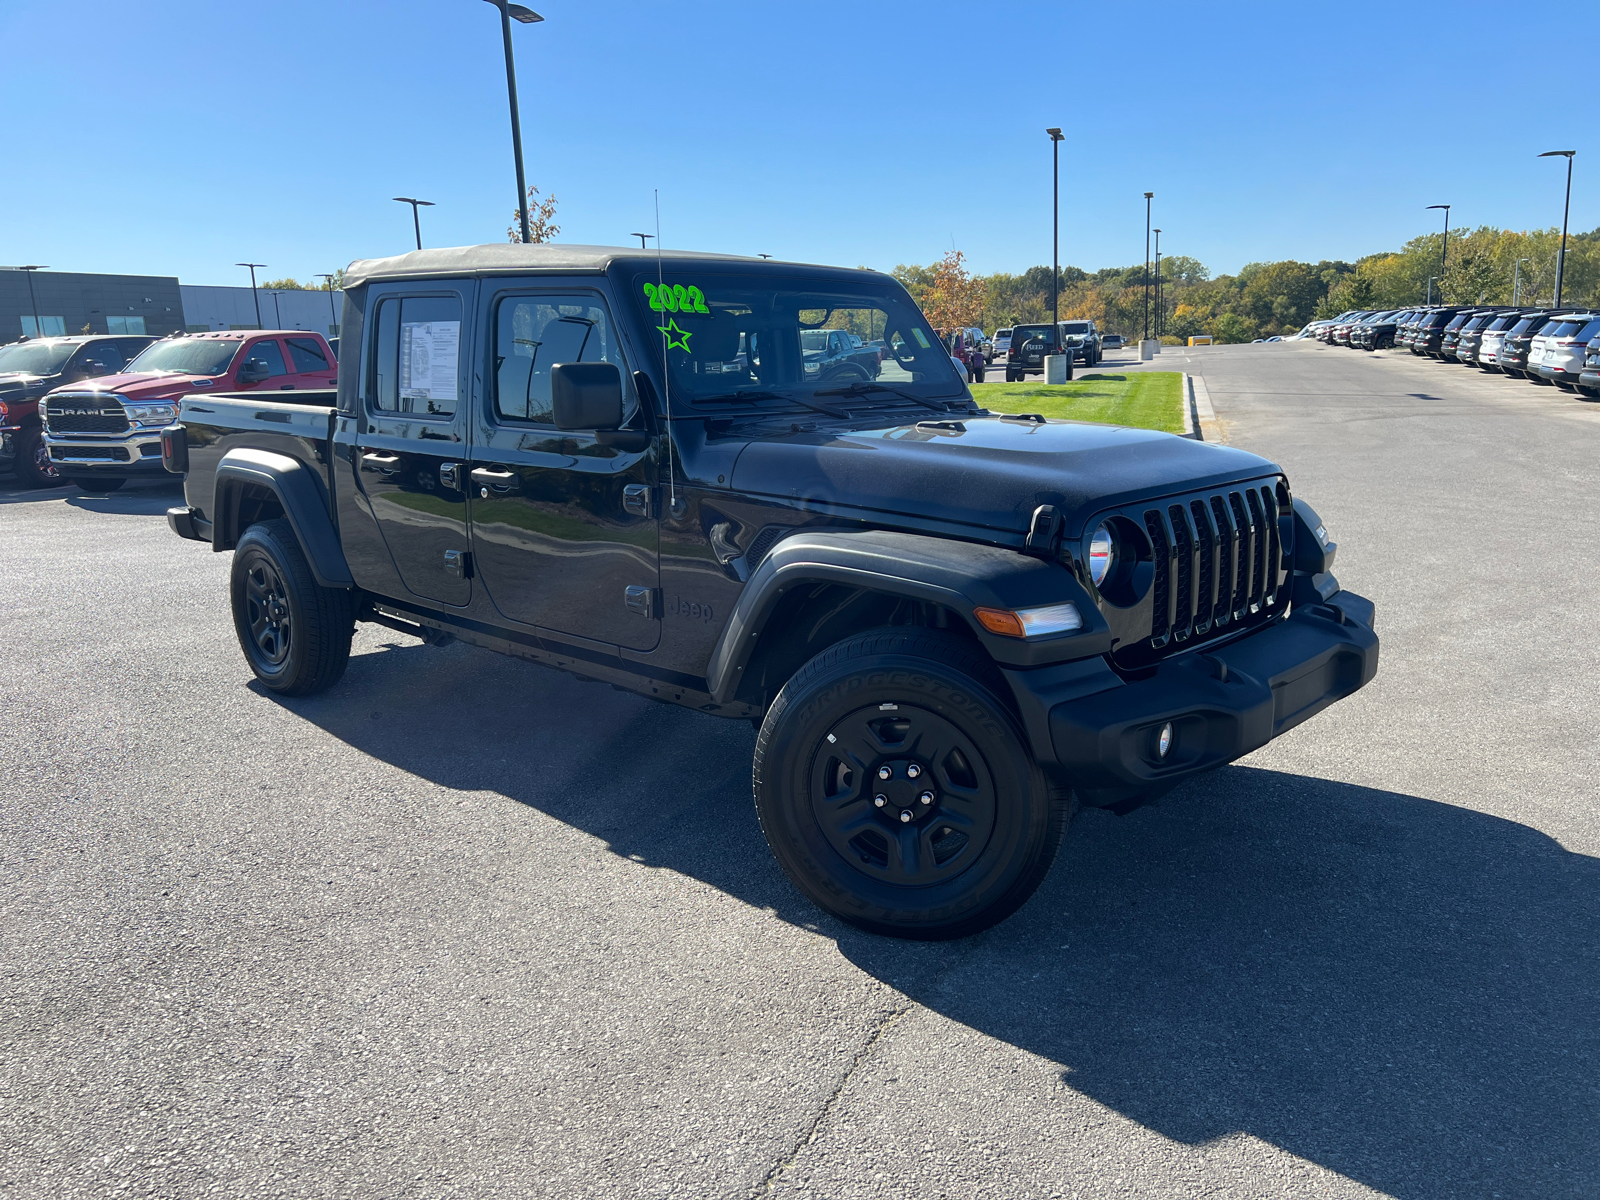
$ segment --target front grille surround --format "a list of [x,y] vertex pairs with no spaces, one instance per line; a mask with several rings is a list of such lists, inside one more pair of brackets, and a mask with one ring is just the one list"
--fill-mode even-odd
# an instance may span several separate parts
[[109,395],[97,393],[65,393],[49,397],[44,403],[45,423],[48,433],[62,435],[95,434],[109,435],[127,433],[131,428],[122,405],[117,399]]
[[[1122,569],[1142,581],[1135,594],[1119,593],[1115,601],[1090,583],[1113,634],[1112,660],[1117,666],[1132,669],[1150,666],[1171,655],[1269,621],[1286,610],[1288,570],[1285,564],[1292,552],[1292,502],[1286,481],[1274,476],[1126,506],[1092,520],[1084,532],[1085,541],[1102,522],[1113,522],[1122,532]],[[1106,586],[1116,593],[1123,584]],[[1086,566],[1079,574],[1088,581]]]

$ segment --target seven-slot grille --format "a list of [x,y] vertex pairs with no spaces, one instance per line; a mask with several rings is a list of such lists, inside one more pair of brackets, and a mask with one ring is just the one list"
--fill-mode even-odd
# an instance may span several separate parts
[[1159,649],[1218,631],[1275,609],[1282,580],[1279,523],[1281,507],[1275,483],[1247,485],[1226,491],[1179,498],[1142,510],[1142,522],[1151,540],[1153,561],[1151,647]]
[[130,427],[121,405],[115,401],[96,396],[66,394],[50,397],[45,404],[47,430],[54,434],[110,434],[127,432]]

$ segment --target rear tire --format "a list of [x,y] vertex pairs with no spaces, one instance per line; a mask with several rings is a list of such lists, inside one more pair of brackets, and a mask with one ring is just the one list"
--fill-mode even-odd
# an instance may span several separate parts
[[90,479],[74,478],[66,481],[85,493],[93,495],[100,495],[109,494],[118,490],[126,483],[126,478],[96,478]]
[[306,696],[326,690],[340,679],[348,663],[354,624],[353,592],[319,586],[289,521],[281,518],[252,525],[237,542],[229,585],[236,633],[250,667],[262,685],[280,696]]
[[1072,794],[1049,784],[1000,696],[1005,685],[990,660],[970,643],[940,630],[890,627],[858,635],[817,654],[786,683],[764,718],[753,761],[753,797],[763,832],[779,864],[810,900],[843,920],[876,934],[924,940],[954,939],[987,929],[1017,910],[1037,889],[1054,860],[1073,808]]

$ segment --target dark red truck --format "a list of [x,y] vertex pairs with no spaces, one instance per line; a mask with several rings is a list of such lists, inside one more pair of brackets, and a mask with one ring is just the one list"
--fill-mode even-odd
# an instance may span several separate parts
[[182,398],[214,392],[314,390],[336,386],[337,360],[325,337],[315,332],[296,331],[239,331],[173,335],[150,346],[121,373],[58,388],[46,395],[40,407],[49,462],[71,482],[88,492],[110,492],[138,474],[160,476],[162,469],[160,430],[175,421]]

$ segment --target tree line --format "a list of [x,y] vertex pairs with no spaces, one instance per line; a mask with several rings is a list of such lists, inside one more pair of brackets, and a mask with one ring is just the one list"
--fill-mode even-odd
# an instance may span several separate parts
[[[1295,332],[1309,321],[1354,309],[1389,309],[1425,303],[1431,290],[1433,303],[1535,304],[1553,301],[1560,229],[1513,231],[1483,226],[1452,235],[1441,271],[1442,232],[1414,238],[1398,250],[1347,261],[1249,263],[1236,274],[1213,277],[1203,263],[1183,255],[1162,259],[1160,307],[1152,285],[1150,324],[1170,343],[1205,334],[1227,343]],[[907,287],[937,329],[979,325],[986,330],[1050,320],[1050,267],[1039,265],[1019,274],[968,274],[961,253],[953,251],[933,265],[899,265],[891,273]],[[1102,330],[1137,338],[1144,330],[1146,271],[1141,264],[1089,272],[1068,265],[1057,276],[1061,319],[1094,319]],[[1563,302],[1600,304],[1600,230],[1569,236]]]

